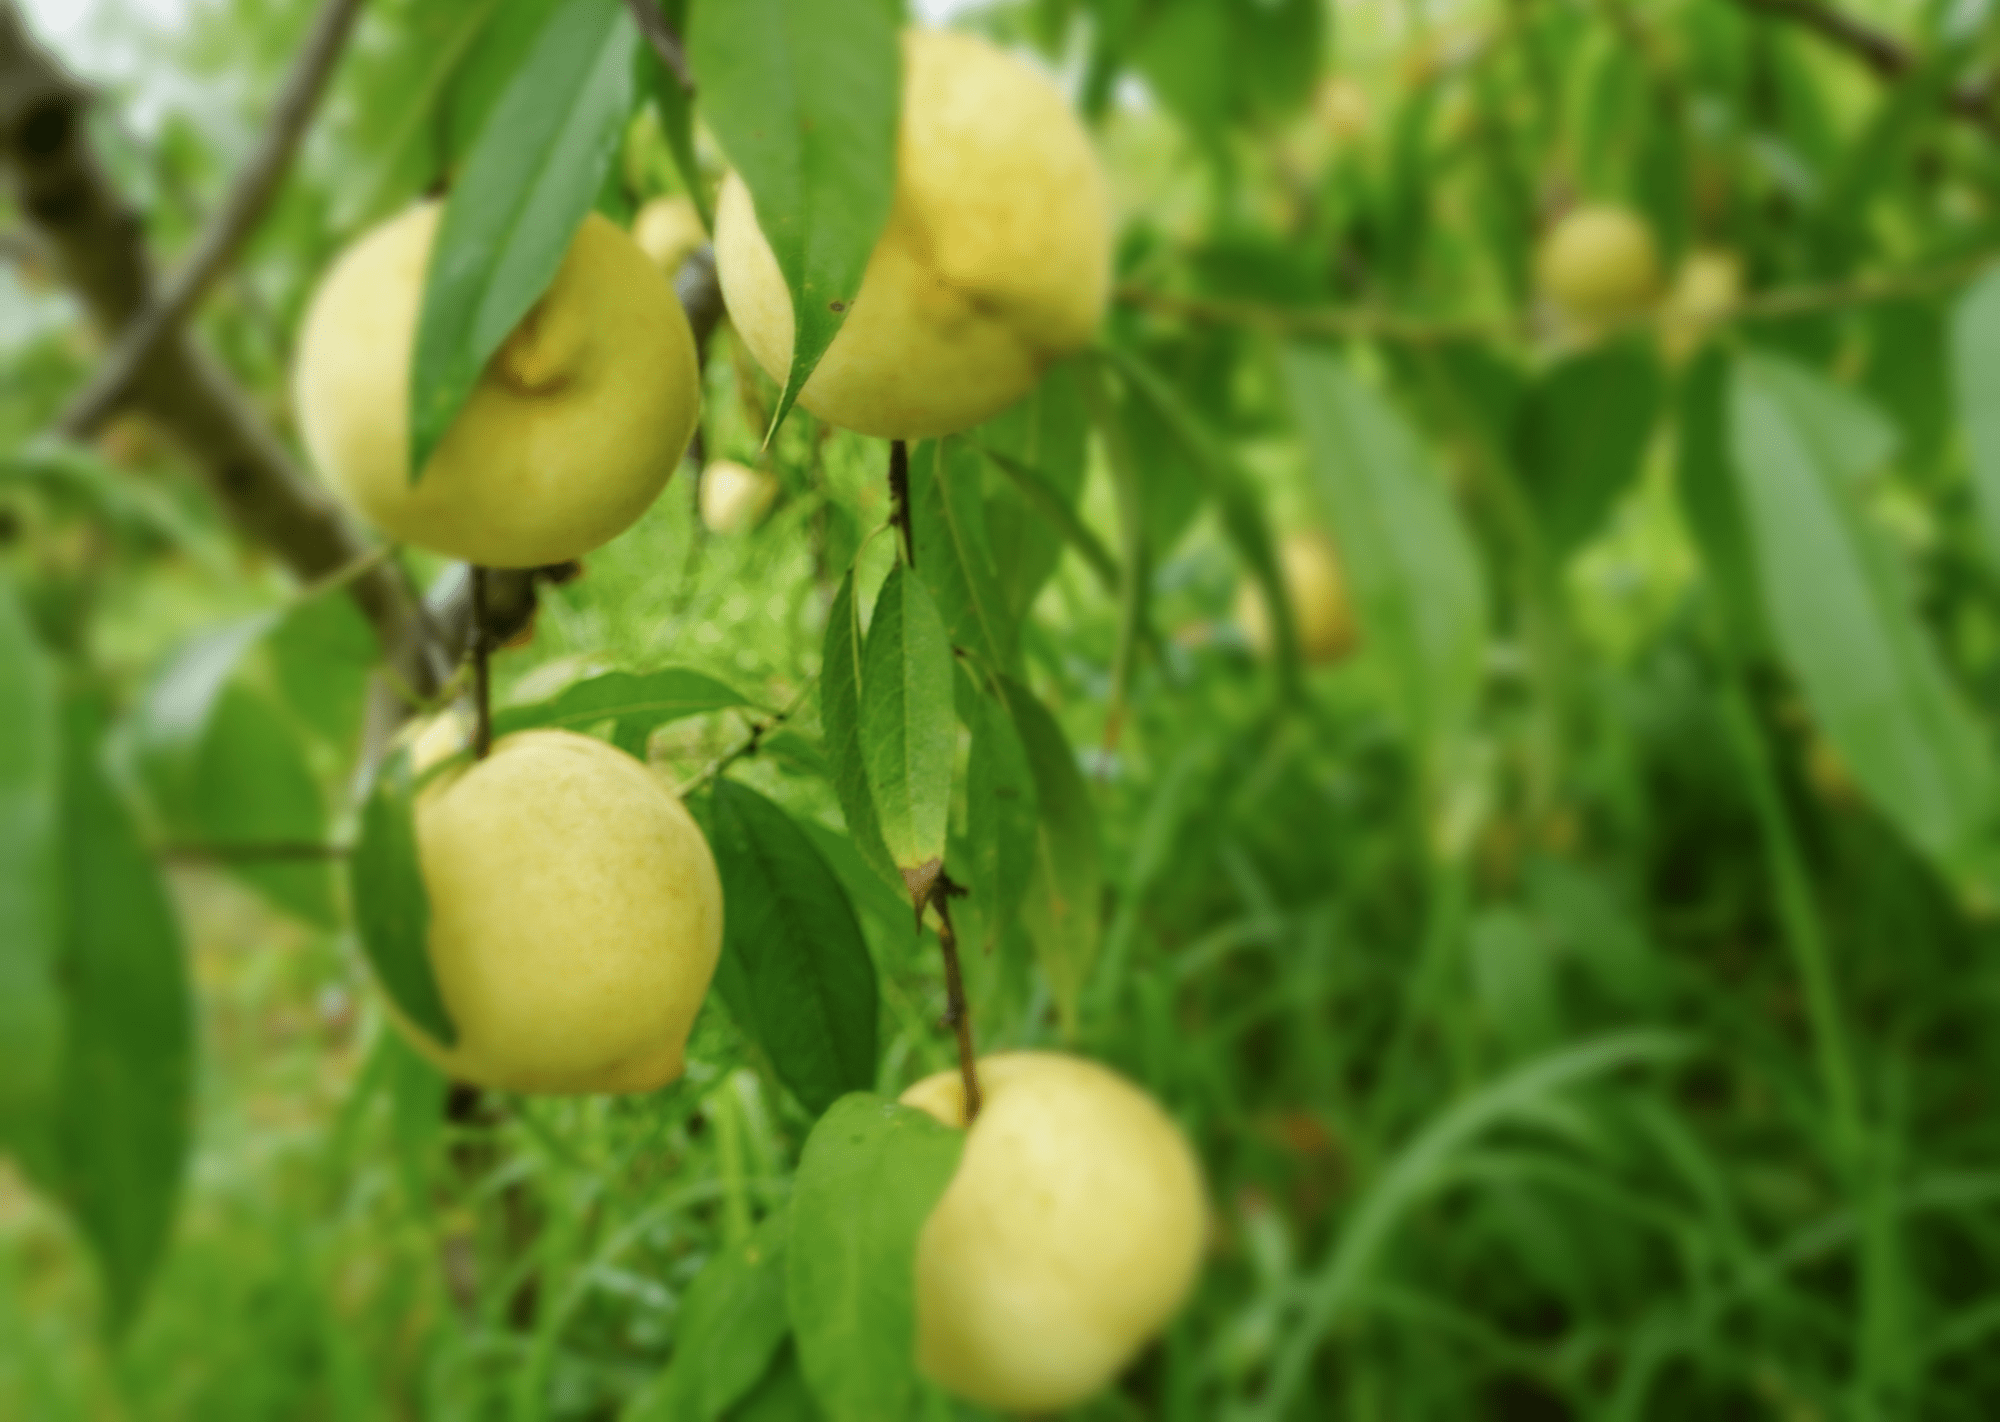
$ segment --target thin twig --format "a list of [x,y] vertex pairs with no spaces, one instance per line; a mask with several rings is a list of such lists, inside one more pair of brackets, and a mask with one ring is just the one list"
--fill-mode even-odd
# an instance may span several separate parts
[[[1514,314],[1484,318],[1423,318],[1366,308],[1288,307],[1259,302],[1184,296],[1128,284],[1117,289],[1116,298],[1125,304],[1202,323],[1244,326],[1280,334],[1361,337],[1412,345],[1435,345],[1468,340],[1525,339],[1534,328],[1524,316]],[[1929,270],[1864,277],[1847,282],[1785,288],[1749,297],[1711,319],[1713,325],[1771,320],[1892,300],[1957,286],[1993,265],[1993,256],[1985,255]],[[1661,307],[1604,326],[1604,334],[1646,329],[1687,318]]]
[[653,0],[627,0],[628,7],[640,32],[668,72],[672,74],[686,92],[693,93],[694,85],[682,40]]
[[965,994],[957,940],[949,909],[950,898],[966,894],[967,890],[953,881],[941,868],[929,893],[929,905],[936,911],[939,923],[938,934],[945,971],[947,1006],[944,1022],[955,1031],[965,1104],[964,1124],[970,1126],[980,1110],[982,1098],[976,1067],[976,1055],[969,1009]]
[[63,413],[57,428],[73,440],[87,438],[116,409],[164,336],[187,319],[254,229],[281,182],[344,47],[363,0],[326,0],[283,86],[260,144],[238,173],[230,190],[203,232],[193,252],[162,293],[125,325],[94,377]]
[[474,757],[483,761],[489,754],[492,744],[491,692],[489,663],[491,642],[487,613],[487,568],[475,564],[470,567],[471,611],[470,648],[473,668],[475,717]]
[[676,787],[674,794],[681,799],[715,778],[735,762],[756,755],[761,748],[764,738],[789,720],[797,711],[817,683],[816,676],[808,679],[790,703],[782,709],[753,723],[748,734],[743,740],[710,763],[703,771]]
[[905,563],[914,568],[914,542],[910,511],[908,446],[905,440],[897,439],[890,443],[889,481],[891,501],[891,523],[897,529],[900,549]]

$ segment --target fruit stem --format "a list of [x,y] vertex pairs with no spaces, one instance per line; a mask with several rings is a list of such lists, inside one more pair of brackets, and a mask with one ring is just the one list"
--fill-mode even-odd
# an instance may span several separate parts
[[964,1124],[969,1126],[977,1116],[982,1101],[976,1068],[976,1057],[970,1015],[965,994],[957,941],[949,910],[949,900],[968,891],[952,881],[941,869],[929,895],[929,903],[936,911],[939,923],[938,931],[945,972],[947,999],[946,1023],[953,1028],[956,1036],[964,1098]]
[[472,620],[470,644],[474,675],[475,731],[473,751],[475,759],[484,760],[491,751],[492,729],[490,698],[489,638],[487,627],[487,568],[474,564],[470,569]]
[[889,480],[891,501],[890,523],[898,530],[900,550],[907,565],[914,567],[914,546],[909,507],[909,462],[907,441],[897,439],[890,442]]

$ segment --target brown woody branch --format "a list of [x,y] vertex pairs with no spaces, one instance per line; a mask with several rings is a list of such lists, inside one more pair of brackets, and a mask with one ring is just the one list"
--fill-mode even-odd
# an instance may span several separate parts
[[[1798,25],[1853,57],[1885,81],[1900,81],[1918,67],[1919,57],[1898,39],[1821,0],[1735,0],[1740,8]],[[2000,116],[1994,109],[1994,88],[1990,79],[1966,83],[1953,90],[1947,100],[1947,108],[1956,115],[1990,129],[2000,127]]]
[[[114,188],[83,125],[87,91],[30,39],[15,4],[0,0],[0,165],[30,233],[46,250],[101,332],[119,333],[156,302],[155,279],[141,219]],[[278,555],[301,581],[314,582],[363,561],[371,546],[322,489],[304,475],[232,376],[181,325],[169,325],[138,362],[130,384],[130,402],[175,439],[237,527]],[[406,579],[393,563],[379,563],[354,578],[347,586],[374,628],[399,679],[421,695],[434,691],[448,672]]]
[[627,0],[627,6],[641,34],[667,71],[672,74],[685,91],[692,92],[694,85],[682,40],[667,20],[655,0]]
[[124,324],[115,344],[85,389],[75,398],[58,423],[59,432],[73,439],[87,439],[117,408],[163,335],[184,323],[254,229],[286,173],[350,33],[363,0],[326,0],[273,106],[269,124],[255,151],[239,170],[223,202],[207,224],[190,255],[162,292]]

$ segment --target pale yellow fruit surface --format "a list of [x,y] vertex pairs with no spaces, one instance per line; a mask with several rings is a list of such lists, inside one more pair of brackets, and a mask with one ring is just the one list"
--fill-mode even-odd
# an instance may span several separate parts
[[641,207],[633,222],[632,237],[643,252],[671,280],[688,256],[709,239],[694,202],[684,195],[652,198]]
[[1721,319],[1741,302],[1743,294],[1743,273],[1741,259],[1736,253],[1723,249],[1705,248],[1691,252],[1682,263],[1665,303],[1661,332],[1662,347],[1669,359],[1678,362],[1687,358]]
[[[800,394],[801,405],[833,424],[876,437],[921,438],[962,430],[996,415],[1031,390],[1049,364],[1087,344],[1098,326],[1110,288],[1111,225],[1107,184],[1087,136],[1058,90],[1026,65],[983,40],[948,31],[910,31],[903,36],[904,82],[893,209],[842,327]],[[793,357],[794,317],[789,292],[762,232],[747,187],[733,173],[723,185],[715,220],[718,275],[733,324],[763,369],[782,385]]]
[[[717,964],[723,925],[722,891],[710,847],[684,807],[639,761],[604,742],[566,731],[534,730],[503,737],[484,760],[444,771],[419,793],[415,816],[419,858],[430,905],[429,950],[435,976],[459,1040],[447,1049],[395,1013],[391,1016],[422,1053],[454,1079],[498,1089],[559,1094],[650,1091],[680,1076],[688,1034]],[[449,754],[466,727],[458,720],[418,732],[416,754]]]
[[[978,1063],[983,1106],[969,1130],[958,1170],[920,1233],[916,1269],[917,1362],[938,1385],[966,1399],[1005,1411],[1037,1412],[1062,1408],[1092,1395],[1118,1374],[1177,1311],[1193,1285],[1205,1244],[1208,1214],[1201,1170],[1182,1132],[1152,1099],[1122,1076],[1087,1060],[1053,1052],[998,1053]],[[901,1099],[955,1126],[964,1124],[964,1094],[956,1071],[916,1082]]]
[[1660,261],[1651,229],[1632,211],[1613,205],[1586,205],[1571,210],[1546,234],[1537,253],[1536,270],[1540,290],[1565,317],[1587,326],[1639,314],[1653,302],[1660,284]]
[[[1340,658],[1353,649],[1360,638],[1333,541],[1318,530],[1296,530],[1282,538],[1278,550],[1279,570],[1296,622],[1301,654],[1308,663],[1326,663]],[[1246,576],[1239,588],[1234,612],[1247,640],[1259,654],[1269,656],[1275,644],[1275,632],[1260,582]]]
[[390,537],[481,565],[521,568],[563,562],[596,548],[629,526],[660,492],[687,446],[698,410],[699,388],[692,331],[668,281],[621,229],[595,213],[584,220],[550,288],[495,354],[413,488],[408,481],[409,381],[426,268],[442,208],[426,202],[359,237],[322,280],[305,320],[293,383],[301,433],[317,467],[371,524]]
[[735,461],[717,460],[707,465],[702,472],[699,494],[699,512],[705,527],[719,535],[731,534],[753,527],[770,508],[779,493],[778,480],[768,472],[753,469]]

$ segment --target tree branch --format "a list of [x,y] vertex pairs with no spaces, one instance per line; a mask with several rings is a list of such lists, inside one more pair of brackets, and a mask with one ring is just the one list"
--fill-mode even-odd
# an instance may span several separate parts
[[[1798,25],[1858,60],[1885,81],[1898,81],[1910,74],[1919,65],[1919,58],[1898,39],[1820,0],[1736,0],[1739,8]],[[1991,81],[1976,81],[1958,86],[1949,94],[1946,105],[1953,114],[1989,129],[2000,127],[2000,117],[1994,110],[1994,90]]]
[[627,0],[627,5],[640,32],[668,72],[672,74],[684,91],[693,92],[694,85],[681,37],[676,33],[654,0]]
[[[31,41],[13,0],[0,0],[0,164],[30,233],[44,246],[101,331],[120,331],[153,302],[154,278],[140,218],[118,194],[90,142],[82,117],[88,91]],[[134,372],[130,400],[176,440],[238,528],[277,554],[300,580],[311,583],[364,559],[371,545],[318,485],[300,471],[232,376],[182,328],[164,331]],[[415,597],[398,567],[384,562],[367,570],[348,585],[401,679],[420,694],[434,691],[450,670],[429,638]]]
[[225,198],[208,223],[187,260],[160,294],[126,322],[114,345],[85,389],[74,399],[57,424],[59,432],[72,439],[87,439],[125,398],[137,374],[165,333],[182,325],[254,229],[281,182],[349,36],[363,0],[326,0],[278,95],[261,142],[237,174]]

